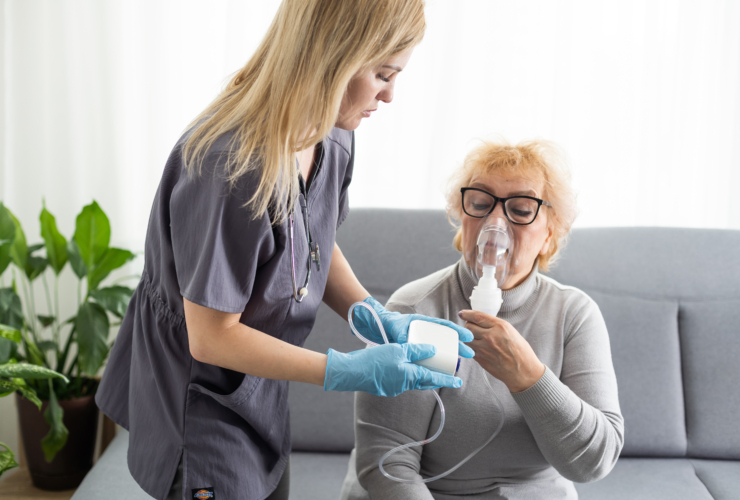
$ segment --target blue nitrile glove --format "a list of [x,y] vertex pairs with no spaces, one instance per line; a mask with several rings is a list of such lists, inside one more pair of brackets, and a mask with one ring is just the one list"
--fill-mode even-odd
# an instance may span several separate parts
[[432,357],[436,351],[433,345],[425,344],[383,344],[348,353],[341,353],[329,348],[325,375],[324,390],[347,391],[361,391],[380,396],[395,396],[412,389],[433,389],[443,387],[458,388],[462,386],[462,379],[433,371],[412,362]]
[[[469,342],[473,340],[473,335],[469,330],[449,321],[416,314],[403,314],[396,312],[390,312],[371,296],[363,301],[372,307],[380,318],[388,338],[389,342],[403,344],[407,342],[410,323],[415,320],[423,320],[449,327],[458,332],[459,338],[459,356],[469,358],[474,357],[474,350],[461,342]],[[363,307],[356,307],[353,312],[354,316],[353,323],[360,334],[378,344],[384,344],[382,336],[377,323],[371,312]]]

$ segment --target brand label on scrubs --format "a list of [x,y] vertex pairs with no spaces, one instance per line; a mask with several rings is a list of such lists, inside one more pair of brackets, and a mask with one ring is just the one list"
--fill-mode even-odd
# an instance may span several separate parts
[[192,490],[193,497],[192,498],[196,500],[215,500],[215,495],[213,487],[208,487],[206,488],[197,488]]

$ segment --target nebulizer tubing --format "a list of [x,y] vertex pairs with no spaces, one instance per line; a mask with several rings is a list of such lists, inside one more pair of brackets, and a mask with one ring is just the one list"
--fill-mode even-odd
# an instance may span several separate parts
[[[406,479],[393,476],[384,469],[383,464],[387,458],[400,451],[412,447],[425,445],[434,441],[441,433],[444,427],[445,421],[445,409],[442,401],[438,393],[433,390],[432,391],[439,405],[441,418],[439,428],[433,436],[424,440],[397,446],[386,453],[379,459],[379,469],[384,476],[394,481],[404,483],[428,483],[442,478],[447,476],[459,468],[490,444],[500,431],[505,420],[505,410],[500,400],[491,386],[487,376],[484,373],[484,381],[494,395],[494,399],[498,407],[501,414],[501,419],[495,431],[488,439],[485,443],[476,449],[456,465],[450,469],[438,475],[424,479]],[[380,319],[375,310],[368,304],[364,302],[357,302],[350,307],[348,313],[348,321],[351,329],[355,336],[367,344],[373,346],[380,345],[367,339],[358,332],[353,323],[353,312],[355,308],[359,306],[368,309],[378,325],[383,339],[385,343],[389,343],[387,336]]]

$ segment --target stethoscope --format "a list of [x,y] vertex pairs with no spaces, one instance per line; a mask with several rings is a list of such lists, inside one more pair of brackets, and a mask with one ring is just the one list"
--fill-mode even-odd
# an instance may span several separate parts
[[[305,204],[301,204],[301,208],[304,218],[304,223],[309,249],[309,256],[307,261],[306,270],[307,274],[303,286],[298,288],[296,280],[296,272],[294,246],[294,222],[295,206],[291,211],[289,218],[289,233],[291,252],[291,260],[293,292],[294,299],[299,303],[308,295],[308,285],[310,281],[311,273],[311,266],[312,262],[316,264],[317,269],[320,273],[320,252],[318,243],[313,240],[310,230],[307,191],[303,178],[299,175],[299,185]],[[323,146],[317,166],[315,165],[312,177],[311,184],[314,182],[323,158]]]

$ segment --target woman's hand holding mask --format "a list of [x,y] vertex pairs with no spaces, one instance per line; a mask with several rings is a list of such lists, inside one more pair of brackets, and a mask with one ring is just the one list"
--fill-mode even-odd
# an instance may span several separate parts
[[490,374],[503,382],[512,393],[524,391],[533,385],[541,378],[545,371],[545,365],[540,361],[530,345],[512,325],[504,320],[478,311],[464,310],[459,313],[459,317],[466,321],[465,326],[474,334],[474,340],[468,344],[475,353],[475,360]]

